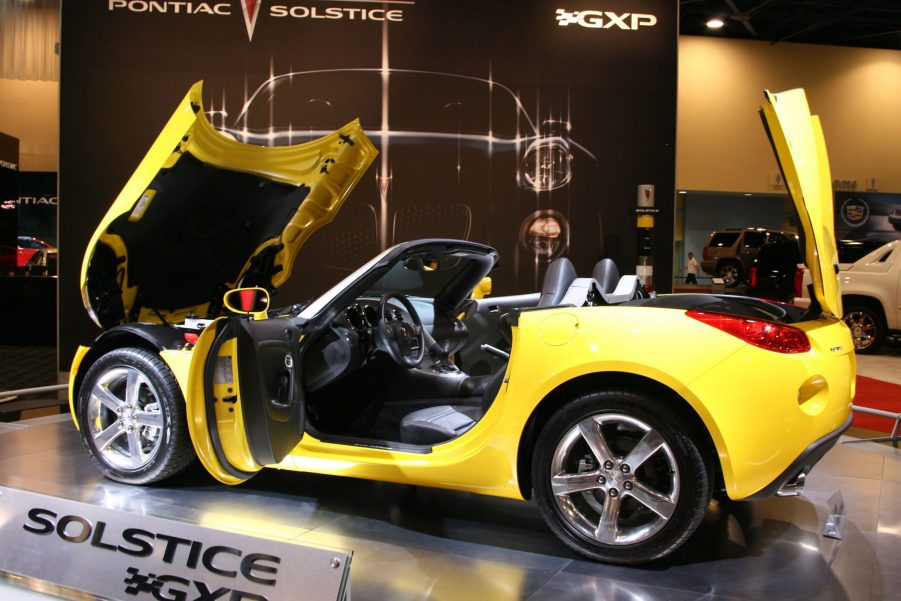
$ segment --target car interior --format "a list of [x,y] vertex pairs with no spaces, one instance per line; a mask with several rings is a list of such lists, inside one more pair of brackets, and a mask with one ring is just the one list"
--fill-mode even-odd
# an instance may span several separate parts
[[513,312],[567,305],[577,306],[613,304],[648,296],[636,276],[621,277],[611,259],[600,260],[591,277],[579,278],[571,261],[563,257],[549,264],[540,292],[506,297],[470,298],[473,290],[496,265],[497,255],[459,249],[439,250],[426,248],[402,256],[372,281],[359,283],[352,300],[302,353],[307,429],[322,439],[395,448],[428,448],[454,439],[471,429],[489,409],[503,384],[511,346],[509,317]]

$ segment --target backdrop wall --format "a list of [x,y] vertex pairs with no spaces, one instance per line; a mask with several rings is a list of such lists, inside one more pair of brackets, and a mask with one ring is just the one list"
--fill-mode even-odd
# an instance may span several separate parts
[[300,254],[294,277],[274,302],[287,305],[316,295],[382,248],[407,239],[431,236],[468,238],[494,245],[501,252],[501,268],[494,273],[495,295],[537,290],[549,260],[566,254],[585,275],[599,258],[610,255],[627,272],[636,264],[635,205],[638,184],[654,184],[660,213],[655,252],[656,280],[667,287],[671,279],[676,83],[676,3],[671,0],[609,0],[600,13],[593,2],[573,0],[563,10],[543,2],[495,2],[422,0],[389,2],[234,2],[193,3],[208,8],[194,13],[174,9],[184,3],[111,2],[64,5],[62,15],[60,190],[61,209],[60,352],[63,366],[77,345],[96,335],[81,306],[77,280],[83,251],[93,229],[192,82],[205,80],[205,108],[216,128],[252,143],[282,144],[303,142],[358,117],[382,154],[333,223],[314,235]]

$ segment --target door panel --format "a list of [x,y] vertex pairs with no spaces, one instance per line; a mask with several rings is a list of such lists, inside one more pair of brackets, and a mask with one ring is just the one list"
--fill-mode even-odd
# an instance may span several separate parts
[[246,441],[254,461],[261,466],[279,463],[301,440],[304,430],[303,389],[298,359],[300,332],[288,319],[256,320],[233,318],[236,324],[238,388],[238,399],[243,417]]

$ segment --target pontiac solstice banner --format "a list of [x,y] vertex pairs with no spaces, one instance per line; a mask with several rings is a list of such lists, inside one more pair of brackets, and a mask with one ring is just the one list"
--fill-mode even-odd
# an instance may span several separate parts
[[673,0],[464,1],[420,0],[268,0],[192,1],[106,0],[63,3],[62,36],[60,198],[61,202],[60,363],[66,364],[75,346],[96,335],[81,306],[78,283],[82,254],[94,228],[191,84],[204,80],[204,112],[225,136],[262,146],[295,144],[319,137],[358,117],[381,154],[334,221],[315,234],[301,251],[293,278],[278,294],[274,303],[284,305],[311,299],[387,246],[419,237],[453,237],[488,243],[500,251],[502,265],[493,275],[495,295],[537,291],[549,261],[568,255],[584,277],[603,256],[614,259],[624,273],[634,273],[637,260],[636,200],[638,185],[654,185],[659,213],[652,246],[657,287],[666,290],[671,280],[672,214],[674,175],[677,21]]

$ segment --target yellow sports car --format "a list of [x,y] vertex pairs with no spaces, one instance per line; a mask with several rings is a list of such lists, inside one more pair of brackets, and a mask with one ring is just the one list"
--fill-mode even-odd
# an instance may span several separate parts
[[295,146],[265,148],[243,144],[216,133],[203,115],[200,83],[191,89],[98,227],[84,258],[81,282],[85,307],[104,332],[88,347],[80,347],[71,368],[70,405],[90,456],[107,478],[140,485],[173,476],[197,458],[217,481],[236,485],[266,467],[446,488],[518,499],[535,498],[549,526],[563,542],[585,556],[615,563],[640,563],[667,555],[685,541],[699,524],[715,488],[738,500],[799,493],[805,476],[849,424],[855,365],[836,281],[830,177],[821,129],[800,90],[768,95],[761,113],[802,222],[814,302],[809,310],[746,297],[690,294],[647,297],[633,276],[620,278],[608,260],[581,278],[565,257],[550,264],[541,292],[509,297],[483,297],[499,255],[489,246],[458,240],[412,240],[385,250],[311,303],[272,310],[268,294],[288,278],[302,242],[333,217],[377,153],[356,121],[317,141]]

